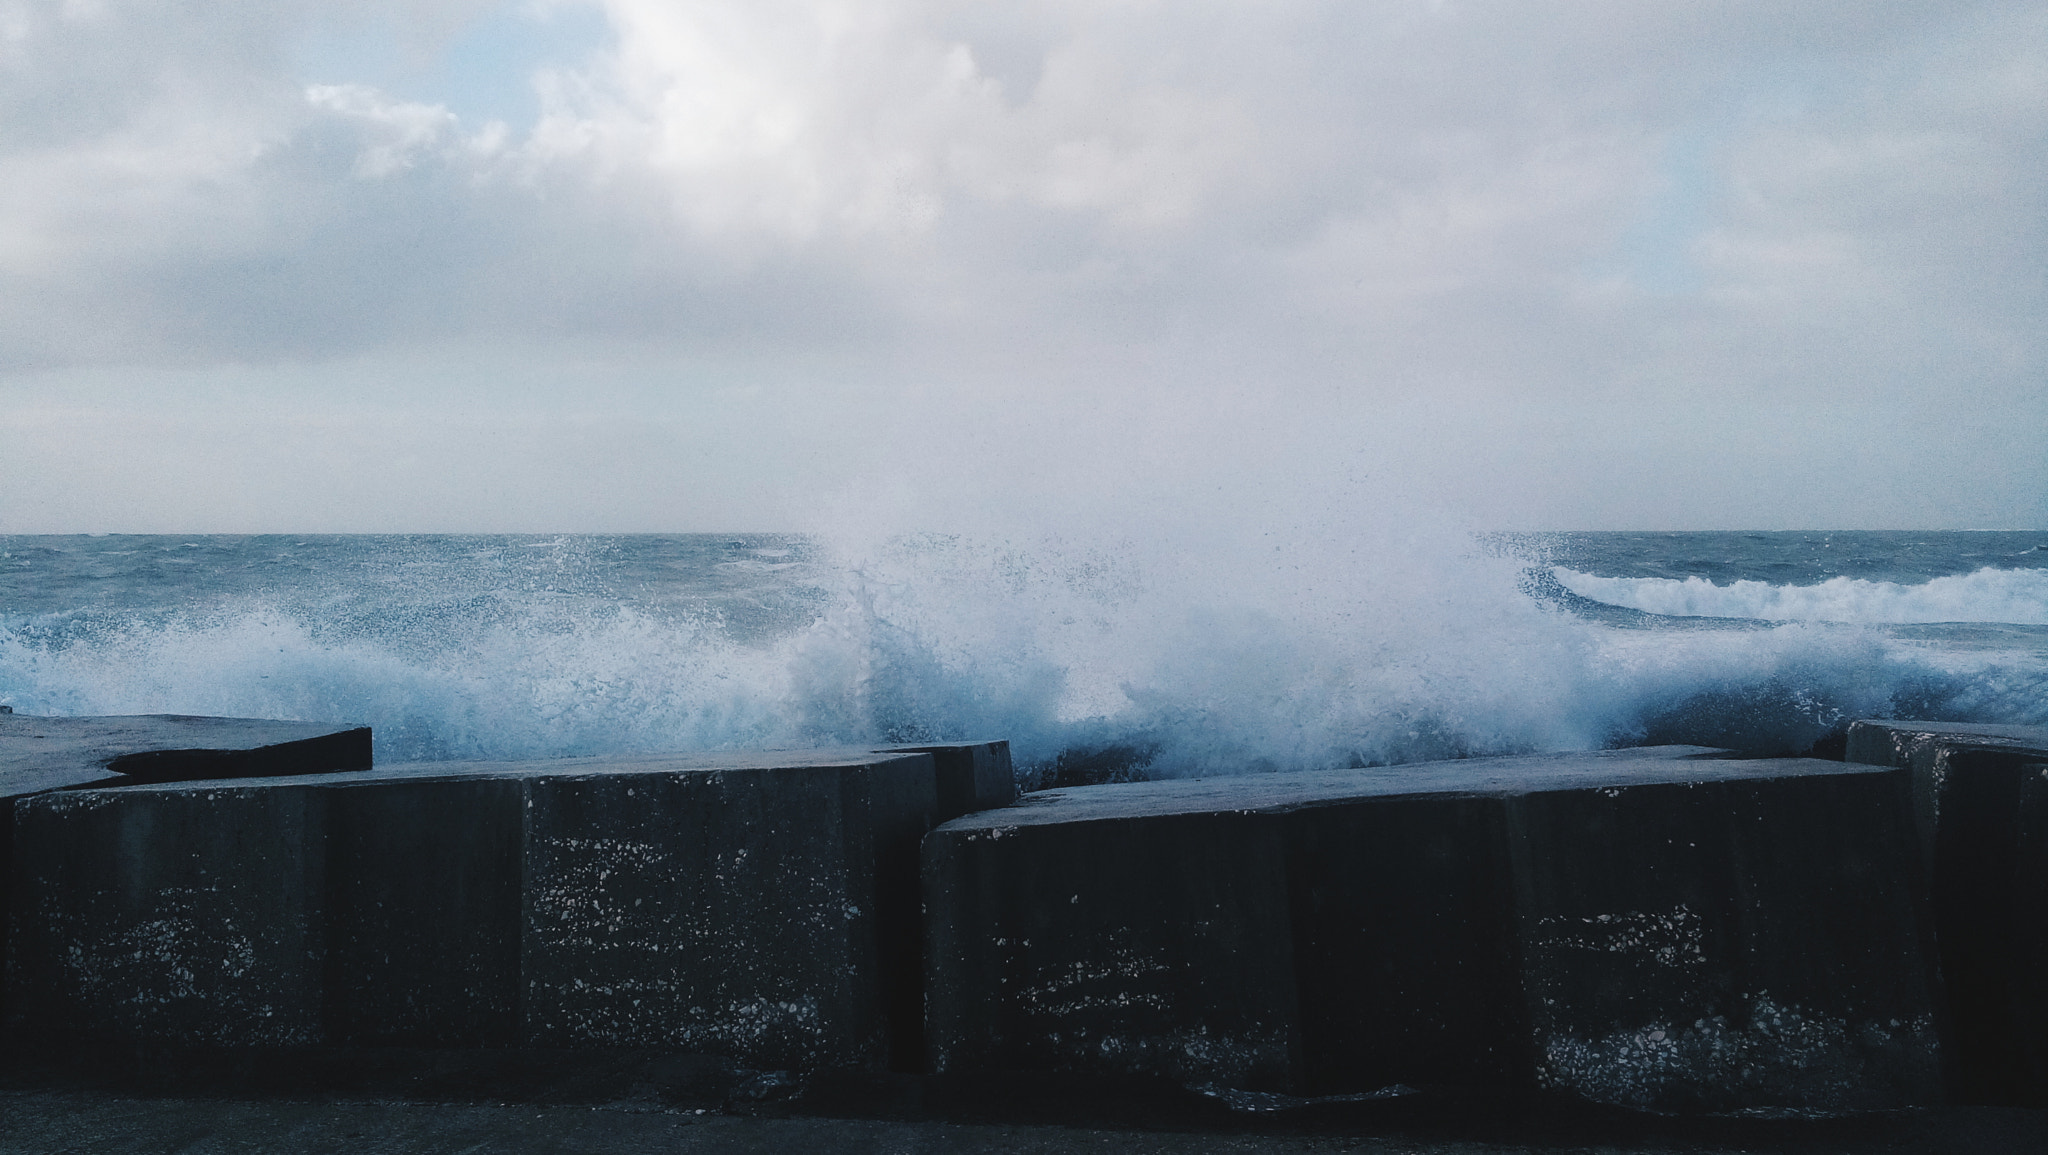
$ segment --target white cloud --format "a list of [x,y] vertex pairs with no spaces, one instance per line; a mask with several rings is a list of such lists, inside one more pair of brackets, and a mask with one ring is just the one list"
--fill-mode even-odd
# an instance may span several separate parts
[[[1714,507],[1697,482],[1728,459],[1793,478],[1775,438],[1821,447],[1846,477],[1874,469],[1820,425],[1847,422],[1895,450],[1911,432],[1959,459],[2003,442],[1964,419],[1970,406],[2003,410],[2006,430],[2045,432],[2048,268],[2048,18],[2030,3],[1648,6],[1620,1],[1196,4],[605,0],[612,38],[545,62],[533,77],[542,114],[532,127],[467,121],[447,103],[347,75],[296,75],[292,47],[325,28],[402,29],[407,54],[433,53],[489,8],[469,0],[427,6],[0,2],[0,369],[0,391],[92,366],[143,368],[344,362],[419,376],[472,348],[508,349],[571,386],[584,365],[661,365],[679,397],[735,365],[791,384],[790,436],[839,430],[891,443],[907,414],[935,439],[994,422],[1084,473],[1118,438],[1051,445],[1105,418],[1152,441],[1134,456],[1170,463],[1191,446],[1227,446],[1257,414],[1252,457],[1406,450],[1454,430],[1457,457],[1524,462],[1536,496],[1488,497],[1438,463],[1439,483],[1503,517],[1641,516],[1642,502],[1598,496],[1612,470],[1670,472],[1635,488],[1681,510]],[[1999,506],[2048,517],[2041,467],[1998,453]],[[1695,440],[1644,458],[1609,446],[1682,412],[1703,427]],[[1787,426],[1765,437],[1755,406],[1781,405]],[[517,402],[543,425],[553,403],[536,393]],[[1827,508],[1852,509],[1857,485],[1843,484]],[[1503,415],[1549,413],[1539,434]],[[1968,403],[1924,409],[1930,388]]]
[[[358,155],[353,170],[357,177],[374,181],[413,167],[423,156],[446,149],[459,135],[459,119],[443,106],[391,100],[378,90],[360,85],[311,85],[306,88],[306,100],[313,108],[362,123],[371,139]],[[478,153],[488,155],[499,151],[504,136],[503,125],[493,125],[472,144]]]

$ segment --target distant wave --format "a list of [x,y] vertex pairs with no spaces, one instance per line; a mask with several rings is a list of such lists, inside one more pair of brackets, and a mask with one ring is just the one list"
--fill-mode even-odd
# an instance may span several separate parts
[[1719,585],[1697,576],[1684,579],[1599,577],[1560,567],[1554,570],[1559,583],[1574,594],[1598,602],[1667,616],[1745,618],[1772,621],[1820,621],[1866,624],[1989,622],[2022,625],[2048,625],[2048,569],[2004,569],[1987,567],[1968,574],[1942,577],[1911,585],[1841,577],[1813,585],[1782,585],[1746,580]]

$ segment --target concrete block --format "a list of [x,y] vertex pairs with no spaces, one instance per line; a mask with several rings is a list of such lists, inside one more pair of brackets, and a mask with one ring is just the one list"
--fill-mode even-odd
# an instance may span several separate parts
[[13,887],[14,799],[0,798],[0,1032],[4,1030],[11,1017],[9,1011],[9,975],[12,953],[10,942],[13,921]]
[[1847,753],[1850,760],[1905,768],[1910,776],[1925,871],[1934,906],[1932,918],[1945,998],[1945,1036],[1950,1091],[1967,1103],[2048,1105],[2048,1066],[2040,1056],[2048,1037],[2034,1011],[2048,985],[2048,949],[2040,942],[2042,910],[2032,902],[2033,857],[2048,834],[2048,813],[2037,800],[2040,788],[2029,766],[2048,760],[2048,728],[1898,721],[1859,721],[1850,728]]
[[326,791],[326,955],[323,1022],[327,1041],[343,1044],[439,1047],[511,1046],[517,1042],[521,913],[521,853],[524,787],[520,778],[475,775],[450,778],[387,777],[336,783]]
[[1940,1101],[1941,1086],[1932,974],[1925,943],[1906,787],[1900,775],[1807,760],[1736,763],[1749,778],[1696,781],[1625,781],[1608,788],[1534,792],[1507,799],[1536,1082],[1598,1102],[1655,1110],[1779,1109],[1833,1111],[1885,1109]]
[[893,748],[905,752],[927,753],[933,757],[939,821],[945,821],[968,813],[1013,805],[1017,798],[1016,782],[1007,740]]
[[1861,720],[1851,724],[1844,746],[1847,762],[1895,767],[1907,770],[1912,781],[1916,819],[1920,829],[1920,844],[1930,872],[1935,870],[1935,857],[1943,806],[1955,796],[1949,787],[1957,769],[2004,767],[2008,777],[2020,761],[2048,759],[2048,727],[1884,720]]
[[771,1067],[914,1062],[920,1056],[922,989],[916,855],[918,842],[934,823],[936,782],[931,756],[864,749],[402,765],[321,778],[328,791],[329,946],[325,1019],[332,1042],[417,1045],[647,1046],[712,1052]]
[[1525,1046],[1500,805],[1484,798],[1537,775],[1555,782],[1604,781],[1621,767],[1712,753],[1681,747],[1554,759],[1503,759],[1362,770],[1087,786],[1025,794],[1016,807],[967,816],[938,828],[925,843],[929,1052],[934,1069],[1103,1070],[1305,1093],[1368,1090],[1393,1082],[1496,1082],[1520,1077]]
[[[1653,1107],[1836,1107],[1925,1101],[1935,1060],[1926,960],[1920,945],[1904,784],[1895,773],[1806,760],[1748,764],[1682,748],[1429,764],[1372,770],[1097,786],[1027,795],[1015,808],[950,821],[925,841],[930,1050],[935,1068],[1136,1071],[1312,1094],[1368,1090],[1394,1082],[1509,1087],[1543,1084],[1604,1102]],[[1746,1046],[1753,1067],[1825,1061],[1829,1074],[1782,1087],[1703,1059],[1673,1029],[1708,1033],[1715,1015],[1724,1026],[1701,1046]],[[1625,1047],[1666,1041],[1686,1059],[1648,1070]],[[1854,991],[1830,991],[1826,974],[1848,975]]]
[[161,787],[49,793],[14,801],[7,1014],[10,1028],[30,1037],[68,1045],[160,1042],[233,1047],[298,1046],[321,1040],[325,865],[319,833],[324,819],[323,793],[309,786],[212,786],[196,789]]
[[1496,799],[1463,795],[1395,796],[1364,804],[1307,807],[1284,817],[1300,1032],[1298,1084],[1309,1095],[1354,1092],[1397,1084],[1502,1087],[1524,1083],[1528,1066],[1528,1011],[1522,996],[1503,809]]
[[646,1046],[717,1052],[766,1068],[917,1060],[922,999],[916,851],[937,810],[932,756],[859,751],[399,766],[321,775],[64,791],[23,800],[12,920],[17,971],[8,1005],[27,1008],[17,1025],[94,1044],[151,1041],[190,1045]]
[[1022,806],[958,819],[928,837],[925,848],[928,1054],[934,1072],[986,1070],[1080,1070],[1157,1075],[1260,1089],[1286,1089],[1294,1084],[1297,1005],[1280,826],[1262,815],[1224,810],[1093,812],[1062,821],[1066,800],[1026,796]]
[[2034,1097],[2036,1078],[2024,1056],[2027,1045],[2019,1008],[2028,987],[2048,983],[2047,958],[2029,955],[2019,879],[2027,764],[2011,754],[1967,748],[1944,748],[1937,751],[1928,770],[1913,773],[1923,821],[1932,823],[1928,876],[1933,905],[1933,922],[1946,999],[1951,1086],[1959,1101],[2008,1105]]
[[[8,849],[12,800],[53,790],[166,779],[230,777],[254,774],[301,773],[367,768],[371,763],[370,729],[309,723],[164,715],[109,717],[44,717],[0,712],[0,896],[9,893],[12,856]],[[0,916],[0,961],[8,958],[8,919]],[[8,1018],[4,996],[0,996],[0,1022]],[[8,985],[0,976],[0,991]]]
[[538,1046],[651,1046],[727,1054],[756,1066],[790,1068],[889,1063],[891,1020],[914,1012],[918,983],[892,973],[907,957],[887,936],[902,937],[912,893],[887,894],[890,872],[903,873],[936,808],[932,758],[923,754],[842,755],[793,753],[722,759],[727,765],[704,770],[690,760],[640,760],[629,769],[552,769],[526,779],[521,1016],[523,1041]]
[[89,785],[227,778],[367,769],[372,765],[370,728],[297,722],[162,715],[74,718],[0,714],[0,799]]
[[1890,720],[1861,720],[1850,724],[1844,757],[1849,762],[1928,770],[1941,749],[1967,748],[1993,752],[2009,752],[2036,759],[2048,757],[2048,727]]
[[2016,1039],[2014,1105],[2048,1109],[2048,761],[2023,764],[2019,814],[2020,834],[2016,845],[2014,894],[2017,970],[2029,980],[2016,983],[2012,1008]]

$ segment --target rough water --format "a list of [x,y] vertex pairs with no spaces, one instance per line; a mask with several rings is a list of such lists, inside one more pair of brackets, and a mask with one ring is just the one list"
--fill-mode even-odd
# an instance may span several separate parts
[[2048,533],[1820,533],[1336,534],[1299,531],[1192,541],[1163,536],[897,537],[853,542],[779,535],[555,536],[0,536],[0,702],[28,714],[198,713],[373,724],[381,761],[492,758],[987,737],[1011,738],[1022,774],[1038,781],[1260,772],[1676,741],[1795,753],[1861,715],[2048,725]]

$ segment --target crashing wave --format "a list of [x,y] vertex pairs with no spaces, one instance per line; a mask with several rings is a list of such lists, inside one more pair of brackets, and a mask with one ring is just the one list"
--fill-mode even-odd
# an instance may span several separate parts
[[2007,569],[1987,567],[1968,574],[1938,577],[1922,583],[1906,584],[1840,577],[1812,585],[1780,585],[1744,579],[1721,586],[1698,576],[1681,579],[1600,577],[1557,566],[1553,571],[1559,584],[1572,593],[1595,602],[1666,616],[1758,619],[1768,621],[1817,621],[1864,624],[1995,623],[2048,626],[2048,569]]
[[[1797,753],[1853,716],[1903,716],[2042,724],[2048,721],[2048,671],[2040,652],[1924,646],[1879,629],[1793,623],[1742,630],[1619,629],[1530,595],[1523,561],[1473,550],[1469,539],[1430,543],[1330,533],[1207,544],[980,540],[933,536],[826,550],[804,597],[783,599],[775,629],[735,631],[727,614],[626,601],[580,584],[449,591],[442,577],[413,590],[378,583],[359,599],[379,612],[235,597],[202,606],[0,617],[0,699],[24,713],[95,714],[168,712],[369,722],[383,762],[1007,737],[1025,774],[1049,781],[1266,772],[1673,741]],[[1983,614],[1991,587],[2016,601],[2028,587],[1988,570],[1946,583]],[[1559,581],[1612,599],[1662,586],[1564,573]],[[1758,600],[1721,611],[1756,613]]]

